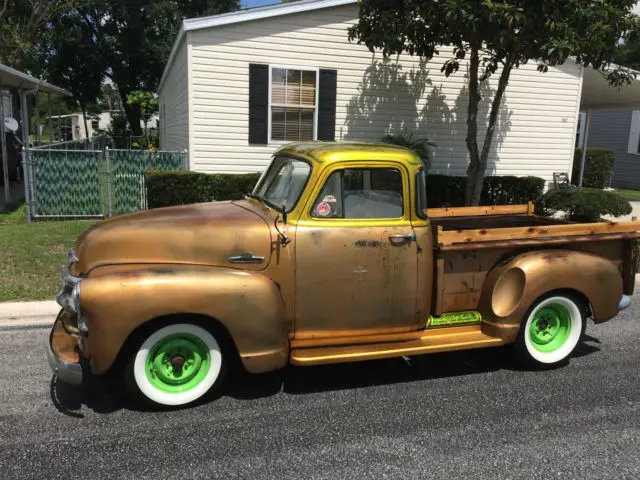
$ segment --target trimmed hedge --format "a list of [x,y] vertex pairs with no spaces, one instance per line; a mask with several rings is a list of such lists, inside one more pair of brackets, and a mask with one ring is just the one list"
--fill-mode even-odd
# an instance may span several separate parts
[[[600,189],[609,186],[608,184],[615,160],[614,151],[609,149],[599,148],[588,148],[585,160],[582,187],[595,188]],[[579,181],[580,166],[582,155],[582,148],[575,149],[574,158],[571,181],[573,185],[578,185]]]
[[[242,199],[243,195],[252,191],[261,174],[209,174],[186,171],[149,171],[146,176],[147,200],[148,208],[156,208],[175,205],[225,200]],[[545,181],[537,177],[490,176],[485,178],[481,201],[482,205],[522,204],[538,199],[542,194]],[[427,204],[429,208],[437,207],[464,206],[464,200],[466,177],[457,177],[441,175],[428,175],[427,180]]]
[[613,192],[587,188],[569,188],[552,190],[546,193],[536,205],[536,213],[549,216],[559,212],[564,212],[567,219],[578,222],[599,222],[602,216],[609,215],[616,217],[630,214],[632,210],[630,203],[621,196]]
[[[543,193],[545,182],[542,178],[530,176],[526,177],[504,176],[489,176],[484,179],[483,190],[481,196],[481,205],[495,205],[524,204],[530,201],[536,201]],[[466,182],[466,177],[457,177],[442,175],[428,175],[427,180],[427,204],[429,208],[446,207],[455,207],[464,206],[464,202]]]
[[251,193],[261,174],[209,174],[187,171],[149,171],[145,177],[148,208],[156,208],[177,205],[208,202],[212,201],[233,200],[241,199],[247,193]]

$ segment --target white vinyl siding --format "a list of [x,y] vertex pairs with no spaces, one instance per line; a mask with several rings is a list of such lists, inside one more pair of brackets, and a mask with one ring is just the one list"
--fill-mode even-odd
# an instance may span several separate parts
[[178,49],[159,92],[159,109],[160,147],[164,150],[181,151],[189,148],[189,87],[188,64],[188,51],[187,42],[183,41]]
[[[467,98],[465,84],[465,65],[447,80],[439,70],[448,57],[446,48],[441,56],[425,64],[416,58],[405,55],[385,61],[379,53],[374,55],[363,46],[347,41],[347,28],[357,20],[356,4],[203,29],[189,32],[190,51],[191,139],[191,165],[194,170],[209,172],[256,172],[264,169],[277,145],[248,145],[248,115],[249,63],[337,69],[336,140],[355,140],[378,141],[387,133],[413,132],[415,138],[428,137],[437,144],[432,172],[465,176],[468,158],[465,141]],[[534,61],[513,73],[499,117],[487,174],[514,175],[537,175],[551,182],[553,171],[571,171],[580,96],[581,67],[571,63],[539,74]],[[483,90],[479,130],[484,130],[497,76]]]

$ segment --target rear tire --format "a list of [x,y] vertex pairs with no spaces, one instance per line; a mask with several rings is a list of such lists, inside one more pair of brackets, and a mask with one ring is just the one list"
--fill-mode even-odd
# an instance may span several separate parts
[[225,369],[225,363],[221,346],[212,333],[197,325],[190,323],[177,323],[159,328],[142,338],[134,348],[133,353],[125,370],[125,382],[134,395],[153,405],[162,407],[187,405],[197,401],[220,387]]
[[580,302],[572,296],[564,294],[557,294],[543,297],[533,305],[523,319],[517,339],[514,345],[517,355],[522,362],[530,366],[541,368],[549,368],[565,362],[575,349],[584,333],[586,325],[586,320],[583,307]]

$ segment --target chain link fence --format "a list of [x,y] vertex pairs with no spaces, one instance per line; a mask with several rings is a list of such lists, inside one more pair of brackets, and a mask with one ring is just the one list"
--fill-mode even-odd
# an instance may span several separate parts
[[188,170],[188,152],[94,149],[82,150],[45,148],[37,148],[23,151],[23,163],[27,217],[28,223],[32,220],[84,218],[103,218],[125,213],[147,209],[144,175],[151,170]]

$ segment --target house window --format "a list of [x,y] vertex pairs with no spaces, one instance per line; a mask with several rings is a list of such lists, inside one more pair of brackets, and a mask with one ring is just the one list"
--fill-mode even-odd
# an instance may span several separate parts
[[91,122],[92,129],[95,131],[99,129],[99,120],[97,119],[93,119]]
[[316,139],[317,125],[317,103],[318,81],[318,69],[271,67],[270,74],[270,140],[276,142],[304,141]]

